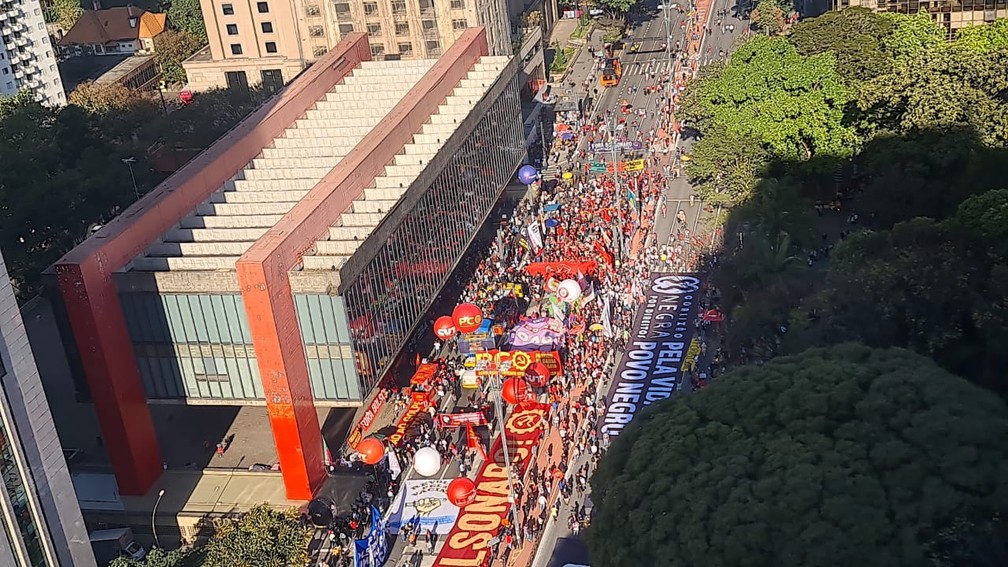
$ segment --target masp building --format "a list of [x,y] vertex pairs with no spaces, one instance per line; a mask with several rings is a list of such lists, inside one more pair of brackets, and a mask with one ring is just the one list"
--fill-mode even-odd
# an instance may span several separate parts
[[371,61],[366,34],[350,36],[224,137],[54,265],[68,345],[90,389],[121,494],[143,495],[162,473],[162,459],[147,401],[224,405],[266,404],[289,499],[309,499],[325,477],[317,406],[359,406],[374,387],[448,277],[525,155],[516,64],[510,57],[488,56],[485,31],[479,28],[467,30],[439,60]]

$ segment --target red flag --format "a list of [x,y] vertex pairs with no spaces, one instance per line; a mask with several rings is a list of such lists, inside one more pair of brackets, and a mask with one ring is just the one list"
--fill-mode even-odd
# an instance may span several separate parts
[[477,435],[471,423],[466,423],[467,431],[467,447],[470,449],[476,449],[485,461],[487,460],[487,456],[480,439]]

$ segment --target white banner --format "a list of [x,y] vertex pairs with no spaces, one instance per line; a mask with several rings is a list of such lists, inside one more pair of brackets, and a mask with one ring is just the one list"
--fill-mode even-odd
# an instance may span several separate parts
[[430,480],[411,480],[405,482],[391,504],[389,511],[389,532],[398,534],[402,526],[414,522],[419,523],[421,533],[429,529],[440,535],[447,535],[454,525],[460,510],[448,501],[446,493],[450,479],[432,479]]
[[387,450],[388,460],[388,466],[390,475],[395,479],[399,478],[400,474],[402,473],[402,469],[394,450]]
[[534,221],[527,226],[527,232],[530,242],[533,247],[533,249],[537,251],[543,248],[544,243],[542,237],[541,231],[538,223]]
[[602,314],[603,335],[608,338],[613,338],[613,329],[611,324],[610,313],[611,309],[610,298],[608,294],[603,297]]

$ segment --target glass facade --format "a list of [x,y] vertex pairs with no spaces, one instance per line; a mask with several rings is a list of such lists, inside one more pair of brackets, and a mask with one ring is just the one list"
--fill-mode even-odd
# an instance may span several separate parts
[[242,296],[235,294],[181,294],[130,293],[119,295],[147,398],[153,399],[258,400],[265,399]]
[[526,154],[517,75],[515,76],[414,208],[407,215],[356,280],[344,292],[358,371],[365,393],[370,390],[408,339],[411,331],[443,285],[454,266],[473,238]]
[[[9,422],[5,414],[0,424],[0,475],[6,495],[5,502],[0,503],[0,511],[3,515],[4,528],[10,548],[15,554],[19,554],[20,544],[18,540],[24,544],[23,552],[27,554],[22,560],[31,567],[45,567],[49,565],[42,543],[39,526],[28,500],[27,483],[30,481],[23,476],[23,469],[17,461],[12,437],[7,430]],[[0,360],[0,379],[5,373]],[[11,528],[18,530],[12,533]],[[2,403],[7,403],[5,398]]]
[[336,401],[362,401],[360,383],[356,370],[345,305],[341,297],[327,294],[295,294],[294,299],[315,400]]

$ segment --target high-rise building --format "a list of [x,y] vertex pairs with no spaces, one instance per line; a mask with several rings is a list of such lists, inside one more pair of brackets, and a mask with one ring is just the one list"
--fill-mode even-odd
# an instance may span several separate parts
[[840,10],[850,7],[863,7],[878,12],[890,12],[904,14],[916,14],[921,10],[926,11],[936,23],[946,29],[951,40],[958,29],[973,25],[981,25],[993,22],[995,19],[1008,17],[1008,0],[934,0],[930,1],[906,0],[832,0],[832,9]]
[[2,257],[0,257],[0,481],[0,517],[6,537],[0,539],[0,565],[18,567],[92,567],[96,564],[86,529],[39,375]]
[[200,0],[210,44],[184,63],[190,88],[196,90],[227,86],[240,87],[259,84],[282,85],[290,80],[349,34],[359,32],[368,33],[371,55],[375,59],[414,59],[437,58],[469,27],[485,27],[491,55],[512,55],[511,29],[507,0],[315,0],[235,2],[231,0]]
[[55,48],[52,44],[44,21],[39,0],[0,0],[0,97],[14,95],[25,90],[31,91],[39,101],[52,106],[64,105],[66,101],[63,85],[57,66]]

